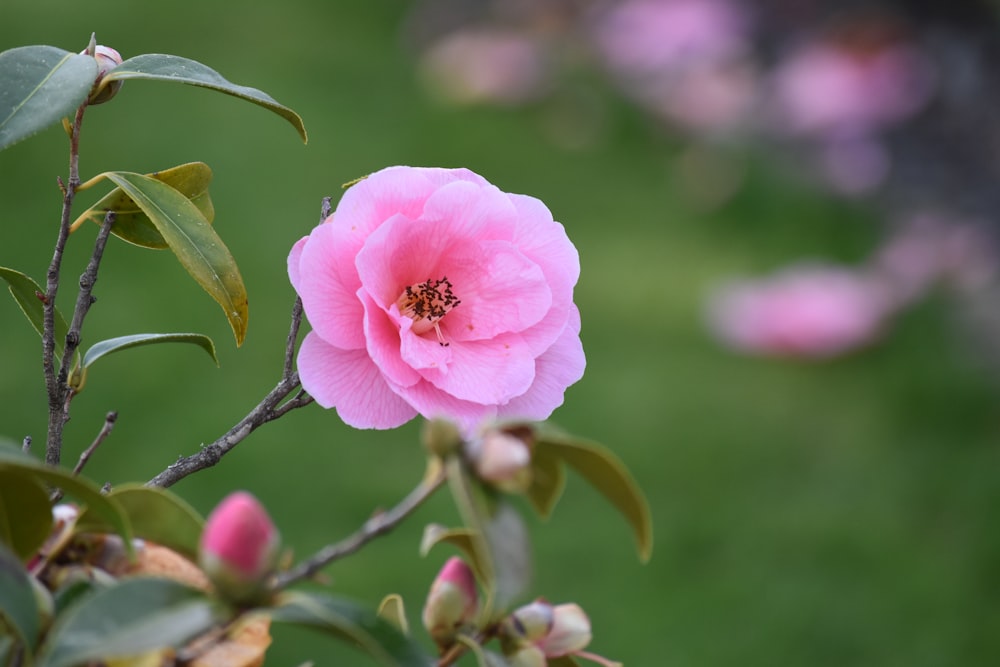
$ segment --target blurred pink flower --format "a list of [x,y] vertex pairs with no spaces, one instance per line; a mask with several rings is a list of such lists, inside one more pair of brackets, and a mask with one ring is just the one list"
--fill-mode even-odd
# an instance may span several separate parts
[[546,90],[551,74],[543,46],[538,40],[513,31],[465,29],[446,36],[439,41],[423,56],[421,67],[424,80],[431,89],[449,102],[461,104],[491,103],[505,105],[519,105],[538,97]]
[[509,416],[527,419],[545,419],[562,403],[565,389],[582,377],[585,359],[579,336],[580,318],[572,296],[579,273],[578,252],[543,203],[531,197],[505,193],[469,170],[391,167],[370,175],[346,190],[334,214],[294,246],[289,256],[289,275],[312,326],[299,351],[298,367],[303,387],[324,407],[335,407],[345,423],[360,428],[393,428],[420,414],[428,418],[447,417],[469,432],[486,419]]
[[709,325],[716,336],[730,346],[746,352],[774,356],[827,358],[841,354],[868,343],[877,337],[892,309],[891,299],[882,283],[863,274],[839,267],[816,265],[804,265],[787,269],[769,278],[733,284],[718,291],[710,300],[708,308]]
[[266,590],[267,579],[275,565],[281,538],[266,511],[253,495],[243,490],[227,495],[213,510],[207,519],[201,536],[199,559],[201,566],[216,588],[228,599],[239,602],[252,602]]
[[742,53],[746,47],[746,19],[737,6],[725,0],[628,0],[612,4],[609,11],[599,14],[594,21],[595,41],[601,55],[612,70],[629,77],[655,75],[666,69],[679,67],[693,61],[726,58]]
[[931,65],[921,53],[910,47],[902,45],[888,45],[875,51],[854,51],[833,44],[815,43],[793,52],[774,72],[774,95],[776,122],[780,131],[818,135],[834,132],[870,132],[904,119],[921,109],[927,101],[933,88]]

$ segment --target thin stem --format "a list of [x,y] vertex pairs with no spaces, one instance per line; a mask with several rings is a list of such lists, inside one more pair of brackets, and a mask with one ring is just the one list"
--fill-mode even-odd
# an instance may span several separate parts
[[196,453],[179,459],[149,481],[146,486],[168,487],[198,471],[215,465],[231,450],[259,427],[282,416],[292,410],[310,404],[314,400],[301,389],[296,396],[286,402],[281,403],[300,386],[298,375],[293,368],[294,348],[301,322],[302,314],[301,302],[297,298],[292,313],[290,329],[286,344],[282,378],[278,383],[246,416],[219,438]]
[[326,546],[304,561],[289,570],[279,574],[273,586],[274,590],[281,590],[299,581],[310,578],[330,563],[356,552],[373,539],[387,533],[413,512],[435,492],[447,480],[443,466],[439,466],[429,474],[398,504],[388,511],[375,514],[354,533],[340,541]]
[[70,133],[70,160],[68,182],[61,185],[63,190],[63,203],[59,229],[51,261],[46,275],[46,292],[43,301],[43,370],[49,405],[49,419],[46,450],[46,461],[54,466],[59,463],[62,443],[63,413],[65,401],[65,383],[60,384],[55,368],[55,306],[61,272],[63,255],[68,238],[72,205],[79,182],[79,139],[86,103],[77,109]]
[[107,437],[113,429],[117,419],[118,415],[116,411],[112,411],[107,413],[104,424],[95,439],[87,449],[81,454],[77,463],[73,470],[73,475],[79,475],[89,460],[97,449]]

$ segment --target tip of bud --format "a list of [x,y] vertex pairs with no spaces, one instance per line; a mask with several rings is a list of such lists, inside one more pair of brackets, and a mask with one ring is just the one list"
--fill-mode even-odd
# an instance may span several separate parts
[[106,46],[96,44],[95,37],[92,36],[90,45],[80,54],[94,56],[98,66],[98,71],[88,104],[94,105],[103,103],[110,100],[115,96],[122,85],[122,81],[113,81],[109,83],[104,83],[104,79],[107,74],[123,62],[122,56],[116,49]]
[[278,533],[265,509],[250,492],[240,491],[229,495],[214,509],[207,519],[200,542],[200,563],[206,574],[221,594],[236,602],[250,601],[266,589],[267,580],[275,567],[280,540]]

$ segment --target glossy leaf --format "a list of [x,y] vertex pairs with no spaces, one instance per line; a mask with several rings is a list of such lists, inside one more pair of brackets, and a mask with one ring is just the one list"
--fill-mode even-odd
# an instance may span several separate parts
[[187,333],[151,334],[137,334],[118,337],[98,342],[88,349],[84,355],[82,364],[84,368],[89,368],[98,358],[123,350],[148,345],[168,343],[184,343],[197,345],[206,351],[212,358],[218,367],[218,362],[213,341],[203,334]]
[[15,48],[0,53],[0,151],[67,117],[72,116],[89,95],[98,72],[96,60],[90,56],[76,54],[51,46],[36,45]]
[[635,480],[618,457],[609,450],[595,443],[549,431],[540,431],[535,443],[536,453],[545,452],[557,457],[571,467],[612,503],[630,524],[636,541],[640,558],[644,563],[650,559],[653,546],[652,523],[648,502]]
[[[10,268],[0,267],[0,277],[6,281],[10,292],[22,311],[39,335],[43,335],[44,321],[44,306],[42,301],[45,291],[35,281],[25,274]],[[58,361],[62,356],[68,329],[68,324],[57,308],[54,314],[55,330],[55,357]]]
[[69,667],[90,661],[139,655],[155,649],[181,646],[224,619],[224,611],[202,592],[170,579],[156,578],[127,578],[85,597],[65,612],[49,633],[37,664],[41,667]]
[[32,583],[29,575],[16,555],[0,542],[0,607],[0,627],[5,625],[13,630],[17,637],[27,648],[29,656],[41,630],[41,620]]
[[548,449],[535,447],[532,453],[531,468],[531,483],[526,493],[528,500],[543,519],[549,517],[562,494],[565,484],[565,471],[561,460]]
[[101,517],[122,538],[128,549],[132,549],[132,531],[126,515],[117,500],[104,495],[96,485],[84,478],[74,476],[67,470],[50,466],[15,447],[0,440],[0,471],[11,471],[31,477],[38,481],[61,489]]
[[[81,215],[71,226],[73,230],[88,220],[101,225],[108,211],[115,211],[116,217],[111,233],[132,244],[152,249],[167,249],[168,244],[147,215],[135,202],[119,188],[115,188]],[[213,222],[215,213],[208,189],[213,175],[208,165],[202,162],[193,162],[145,175],[170,186],[182,194],[197,208],[208,223]]]
[[390,594],[385,597],[380,604],[377,613],[379,617],[390,623],[405,635],[409,637],[409,626],[405,611],[405,607],[403,599],[399,594]]
[[522,518],[506,499],[493,496],[467,473],[461,461],[456,458],[448,461],[447,470],[450,488],[464,522],[468,528],[474,561],[484,574],[482,582],[486,593],[486,600],[482,612],[485,620],[493,620],[494,612],[503,612],[510,603],[526,592],[532,576],[532,566],[528,534]]
[[406,637],[391,623],[382,619],[374,611],[350,601],[318,593],[286,592],[281,595],[277,606],[267,611],[275,622],[282,622],[316,629],[349,642],[367,653],[383,665],[394,667],[430,667],[433,663],[417,644]]
[[186,270],[221,306],[233,330],[238,346],[242,344],[247,330],[248,304],[245,286],[235,261],[228,249],[199,211],[185,196],[170,186],[151,177],[129,172],[107,172],[103,175],[111,180],[139,206],[152,222]]
[[0,541],[13,550],[15,554],[25,561],[35,554],[48,536],[52,527],[52,510],[47,489],[32,476],[21,471],[0,468]]
[[307,135],[301,118],[297,113],[281,104],[262,91],[232,83],[211,68],[196,61],[177,56],[164,54],[144,54],[124,61],[105,76],[101,86],[107,85],[114,81],[123,81],[135,79],[169,81],[204,87],[238,97],[263,107],[281,116],[293,125],[303,141],[307,142]]
[[[177,495],[165,489],[134,484],[118,486],[109,494],[121,507],[128,518],[135,536],[172,549],[193,561],[197,561],[199,541],[204,521],[195,510]],[[113,529],[103,518],[88,510],[81,515],[76,524],[76,532],[109,532]]]

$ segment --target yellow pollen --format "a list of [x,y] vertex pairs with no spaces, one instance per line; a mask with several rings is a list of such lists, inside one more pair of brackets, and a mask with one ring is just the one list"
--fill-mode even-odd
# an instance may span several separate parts
[[444,339],[439,324],[442,318],[452,309],[462,303],[455,296],[452,290],[453,284],[444,276],[438,280],[429,279],[423,282],[405,287],[396,302],[401,313],[413,319],[412,332],[419,335],[434,329],[440,345],[445,346],[449,344]]

